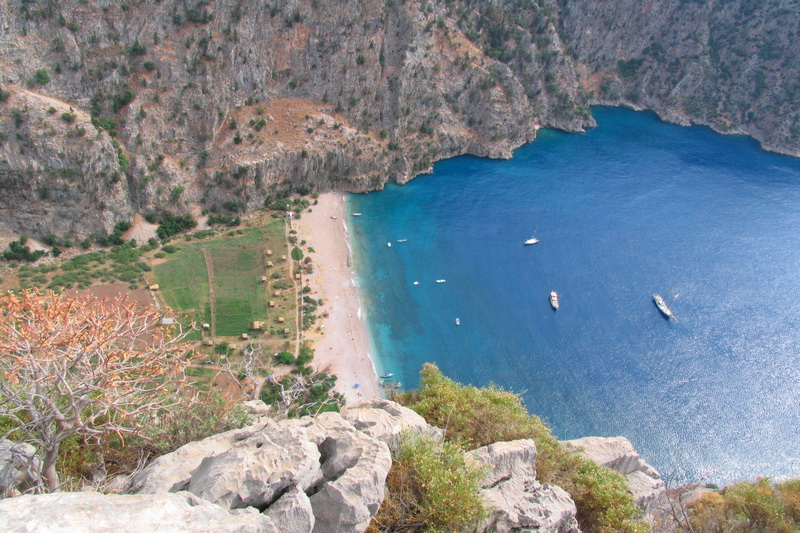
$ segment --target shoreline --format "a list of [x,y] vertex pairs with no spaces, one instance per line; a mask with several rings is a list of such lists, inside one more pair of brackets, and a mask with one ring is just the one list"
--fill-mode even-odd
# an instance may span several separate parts
[[376,368],[373,360],[371,343],[355,279],[348,236],[346,205],[344,193],[324,193],[319,196],[317,205],[311,206],[311,212],[304,212],[301,219],[291,222],[297,233],[298,241],[307,241],[305,246],[315,249],[310,255],[313,261],[313,273],[305,276],[304,282],[311,290],[310,297],[323,300],[326,304],[319,309],[330,314],[304,335],[314,348],[315,354],[312,365],[316,371],[330,371],[338,376],[335,389],[344,395],[349,406],[363,399],[381,397]]

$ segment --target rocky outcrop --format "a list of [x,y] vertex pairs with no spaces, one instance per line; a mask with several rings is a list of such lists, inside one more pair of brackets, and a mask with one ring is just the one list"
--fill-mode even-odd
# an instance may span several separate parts
[[489,467],[481,487],[481,492],[492,509],[489,516],[481,526],[481,531],[512,532],[532,532],[579,533],[575,504],[569,495],[562,488],[537,482],[535,465],[536,455],[536,448],[533,440],[519,440],[508,442],[502,442],[483,447],[467,453],[472,459]]
[[664,484],[659,473],[651,466],[641,459],[630,441],[623,437],[613,437],[609,438],[597,437],[587,437],[563,442],[584,456],[625,476],[629,484],[637,506],[647,513],[652,503],[664,492]]
[[21,496],[0,501],[0,530],[6,533],[75,533],[98,532],[138,533],[151,531],[168,532],[263,533],[275,533],[292,530],[283,529],[283,525],[275,522],[268,516],[260,514],[254,509],[231,512],[219,506],[186,492],[171,494],[145,495],[106,495],[98,493],[61,493],[33,496]]
[[441,429],[430,426],[419,414],[394,402],[380,398],[373,398],[364,401],[344,411],[341,415],[357,429],[387,444],[394,455],[399,454],[401,435],[405,432],[418,433],[433,437],[441,437],[443,433]]
[[388,445],[358,430],[338,413],[324,413],[313,419],[307,418],[277,422],[266,420],[244,429],[230,432],[188,445],[153,462],[133,480],[130,492],[156,494],[186,490],[199,497],[228,509],[256,508],[283,524],[284,531],[364,531],[383,501],[384,485],[391,463]]

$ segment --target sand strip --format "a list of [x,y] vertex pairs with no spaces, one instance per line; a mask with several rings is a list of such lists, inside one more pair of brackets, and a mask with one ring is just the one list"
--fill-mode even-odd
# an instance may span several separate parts
[[370,352],[370,343],[357,289],[354,284],[355,273],[352,267],[346,229],[345,196],[340,193],[327,193],[320,196],[311,213],[304,212],[301,219],[292,221],[299,241],[305,240],[315,251],[309,254],[313,261],[313,273],[304,278],[304,283],[311,288],[311,298],[326,300],[320,311],[329,313],[329,317],[322,319],[311,331],[307,331],[305,335],[315,349],[314,368],[319,371],[329,370],[338,376],[337,389],[347,397],[347,403],[351,405],[364,398],[379,397],[381,393]]

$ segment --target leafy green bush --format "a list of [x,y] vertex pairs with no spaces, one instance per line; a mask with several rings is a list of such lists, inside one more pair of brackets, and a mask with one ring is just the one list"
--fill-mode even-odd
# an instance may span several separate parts
[[295,363],[295,358],[293,354],[289,352],[284,351],[277,353],[276,357],[279,364],[289,365]]
[[421,435],[404,437],[399,458],[394,462],[387,478],[387,494],[383,504],[370,525],[367,532],[412,531],[442,532],[451,531],[471,531],[487,514],[478,486],[485,473],[483,469],[474,463],[466,461],[463,450],[456,444]]
[[303,259],[304,255],[302,251],[299,247],[294,247],[291,251],[291,258],[295,261],[299,261]]
[[559,485],[572,495],[578,509],[578,519],[582,530],[588,533],[625,530],[631,533],[648,529],[647,524],[633,520],[638,513],[624,479],[612,471],[582,458],[559,444],[547,426],[537,417],[528,413],[519,396],[493,385],[482,389],[462,385],[442,375],[435,365],[425,364],[423,368],[420,389],[399,395],[396,399],[421,415],[432,425],[446,428],[445,440],[463,443],[469,450],[496,442],[520,439],[534,439],[537,449],[536,467],[538,480]]

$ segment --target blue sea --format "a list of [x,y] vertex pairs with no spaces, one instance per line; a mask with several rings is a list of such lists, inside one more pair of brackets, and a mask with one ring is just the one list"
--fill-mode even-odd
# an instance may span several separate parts
[[[779,478],[800,475],[800,160],[765,152],[751,139],[721,136],[704,127],[688,128],[662,123],[653,113],[595,107],[596,128],[579,135],[542,129],[536,141],[517,150],[508,162],[463,156],[435,164],[433,175],[421,176],[404,186],[389,185],[383,192],[349,196],[349,223],[353,253],[379,371],[393,373],[406,389],[416,387],[423,362],[435,362],[446,375],[460,382],[481,386],[493,383],[522,394],[527,408],[547,421],[561,440],[591,435],[628,437],[643,457],[670,480],[723,483],[763,475]],[[666,320],[654,305],[652,293],[661,293],[671,302],[677,321]],[[561,310],[552,311],[547,297],[552,289],[560,295]],[[541,240],[537,245],[522,245],[532,234]]]

